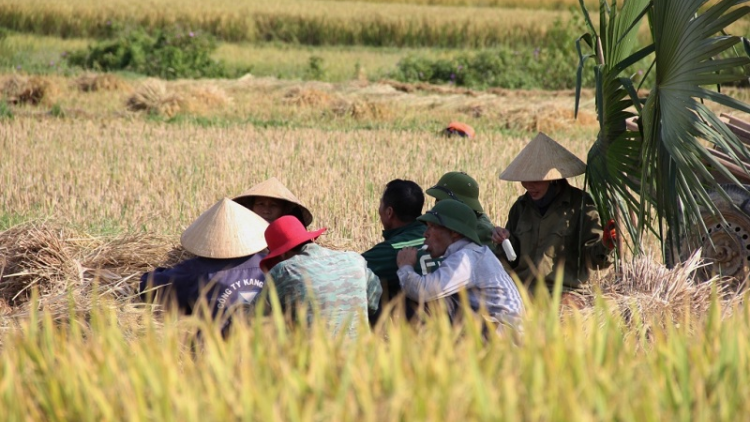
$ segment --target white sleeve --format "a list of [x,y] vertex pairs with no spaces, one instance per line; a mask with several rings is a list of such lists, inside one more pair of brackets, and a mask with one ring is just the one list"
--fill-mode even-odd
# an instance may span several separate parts
[[397,273],[402,289],[410,299],[423,302],[427,302],[449,296],[459,291],[469,283],[471,274],[471,263],[468,255],[459,251],[446,258],[435,272],[419,276],[411,266],[405,265],[399,268]]

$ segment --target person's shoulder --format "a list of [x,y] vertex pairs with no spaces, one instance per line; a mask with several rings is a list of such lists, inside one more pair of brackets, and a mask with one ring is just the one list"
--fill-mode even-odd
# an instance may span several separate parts
[[170,267],[162,267],[156,268],[153,272],[144,274],[145,275],[152,274],[166,276],[173,276],[185,273],[194,273],[207,271],[206,268],[209,264],[206,258],[198,257],[195,257],[182,261]]
[[483,227],[487,227],[491,229],[494,228],[494,225],[487,214],[483,213],[477,217],[478,226]]
[[339,256],[343,259],[354,262],[359,263],[365,263],[366,265],[366,260],[363,256],[356,252],[352,251],[331,251],[337,254],[341,254]]
[[366,259],[373,254],[385,251],[389,251],[393,249],[392,244],[388,241],[383,241],[374,245],[369,249],[362,253],[362,256]]
[[268,254],[264,251],[245,257],[240,265],[244,268],[255,267],[260,267],[260,261]]
[[298,260],[299,255],[293,257],[279,262],[270,269],[268,273],[272,278],[276,279],[281,276],[290,272],[293,268],[298,267],[303,264]]
[[394,249],[400,249],[404,247],[413,246],[420,243],[419,242],[424,239],[424,234],[426,230],[426,225],[419,221],[415,221],[404,226],[398,234],[390,238],[384,242],[390,245]]
[[567,190],[571,203],[578,204],[585,201],[587,203],[593,203],[593,199],[590,194],[578,188],[571,185],[567,185]]
[[335,250],[312,243],[304,247],[303,252],[283,262],[290,268],[295,267],[316,267],[321,265],[344,260],[355,260],[365,262],[365,259],[358,253],[350,251],[345,251]]
[[528,205],[528,201],[526,196],[527,195],[523,194],[519,196],[518,196],[514,203],[513,203],[511,207],[511,211],[524,208]]
[[486,245],[477,244],[473,242],[469,242],[469,243],[465,245],[456,251],[457,254],[478,255],[482,255],[486,253],[490,254],[494,256],[494,254],[490,248]]
[[174,283],[196,282],[206,275],[211,270],[206,268],[205,262],[205,258],[196,257],[178,263],[170,267],[160,267],[156,268],[152,271],[142,274],[140,280],[140,287],[142,291],[148,285],[152,285],[156,286]]

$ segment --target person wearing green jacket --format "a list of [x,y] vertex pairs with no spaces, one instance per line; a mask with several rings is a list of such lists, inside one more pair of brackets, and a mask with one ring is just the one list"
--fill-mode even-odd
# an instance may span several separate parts
[[497,257],[500,252],[496,245],[492,240],[494,225],[484,212],[484,210],[479,200],[479,187],[477,181],[466,173],[456,171],[445,173],[434,186],[426,190],[427,194],[433,197],[438,201],[448,199],[453,199],[462,202],[470,207],[475,213],[477,217],[477,223],[476,230],[482,245],[488,246]]
[[611,264],[612,251],[615,247],[617,234],[612,220],[603,231],[597,210],[591,197],[585,192],[570,185],[565,179],[585,173],[585,164],[573,154],[543,133],[539,133],[519,154],[500,175],[501,180],[520,181],[526,192],[511,206],[506,227],[495,227],[492,237],[497,244],[509,239],[518,258],[509,263],[518,278],[534,292],[538,281],[543,282],[552,293],[558,273],[562,275],[563,292],[579,291],[586,285],[593,271],[608,268]]
[[[378,213],[383,229],[383,241],[377,244],[362,254],[370,269],[380,278],[382,286],[381,305],[375,314],[370,315],[370,321],[374,324],[379,319],[384,305],[400,294],[401,287],[397,274],[398,268],[396,258],[399,251],[406,247],[421,247],[424,242],[425,225],[416,219],[422,214],[424,202],[424,195],[420,186],[414,182],[407,180],[396,179],[387,183],[381,198]],[[421,274],[430,272],[431,267],[439,265],[426,253],[421,253],[420,260],[415,266],[415,270]],[[409,319],[412,315],[413,307],[406,303],[406,315]]]

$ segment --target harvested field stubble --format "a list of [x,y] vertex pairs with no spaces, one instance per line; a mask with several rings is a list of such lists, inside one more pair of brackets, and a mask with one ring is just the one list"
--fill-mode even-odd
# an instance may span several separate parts
[[[131,121],[113,121],[98,125],[63,121],[17,120],[1,127],[4,153],[0,158],[0,181],[13,188],[0,190],[0,202],[16,214],[60,217],[80,226],[114,225],[121,229],[144,227],[151,232],[176,233],[220,197],[237,194],[272,175],[280,178],[315,212],[317,224],[332,227],[328,237],[345,242],[349,248],[362,251],[381,236],[376,213],[379,197],[385,183],[394,178],[410,178],[425,186],[434,183],[445,170],[464,170],[475,176],[482,187],[481,198],[494,222],[503,223],[513,199],[520,193],[520,186],[496,180],[497,174],[527,142],[527,138],[488,133],[470,142],[456,142],[438,137],[433,133],[382,130],[328,131],[314,129],[258,128],[248,127],[210,128]],[[573,151],[583,156],[587,144],[566,142]]]

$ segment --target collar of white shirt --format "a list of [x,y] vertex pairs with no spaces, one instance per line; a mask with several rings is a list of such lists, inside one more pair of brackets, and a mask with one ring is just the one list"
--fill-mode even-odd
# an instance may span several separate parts
[[471,241],[466,238],[462,238],[448,246],[444,255],[444,257],[447,257],[456,252],[462,249],[472,243]]

